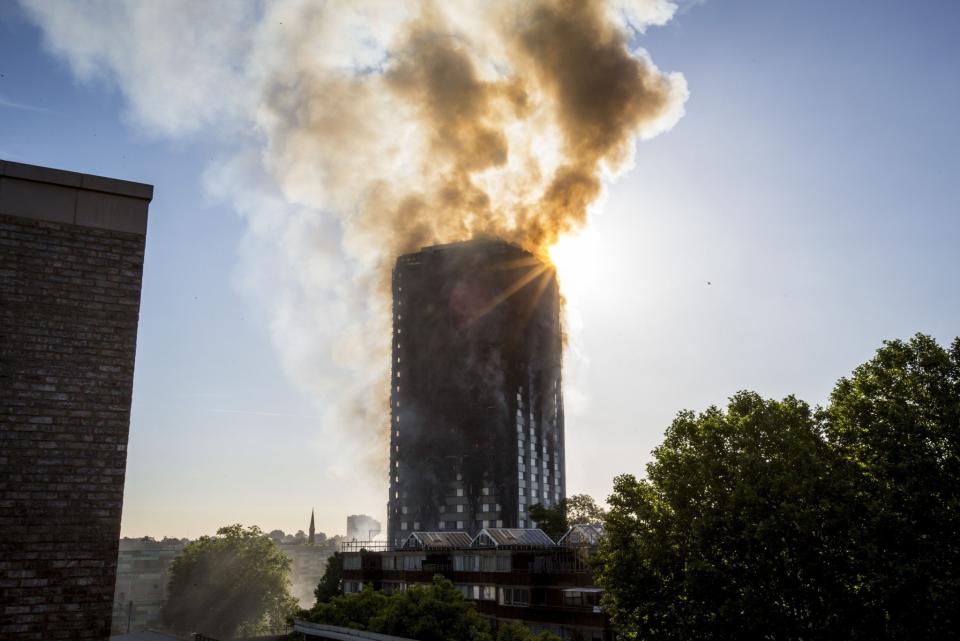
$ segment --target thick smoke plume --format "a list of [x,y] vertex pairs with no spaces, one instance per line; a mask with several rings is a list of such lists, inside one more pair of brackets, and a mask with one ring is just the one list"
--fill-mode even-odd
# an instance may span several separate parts
[[[616,18],[627,14],[598,0],[559,0],[511,3],[419,4],[385,38],[383,57],[366,68],[343,69],[304,55],[290,55],[287,70],[268,79],[259,118],[268,140],[266,162],[290,199],[332,209],[340,214],[349,251],[380,263],[429,243],[458,240],[480,234],[500,236],[539,251],[586,224],[588,207],[601,193],[603,175],[613,175],[630,163],[635,137],[652,135],[672,125],[680,116],[687,89],[680,75],[662,75],[645,55],[629,50],[630,29]],[[306,9],[292,20],[302,26],[294,41],[298,51],[320,31],[329,16]],[[640,2],[639,7],[659,8],[659,3]]]
[[[382,443],[368,437],[386,427],[389,326],[386,283],[395,256],[431,244],[494,234],[541,254],[562,236],[582,229],[606,182],[630,167],[635,141],[668,130],[682,115],[687,92],[682,75],[660,73],[645,52],[630,44],[648,26],[667,23],[678,7],[668,0],[547,0],[487,2],[326,2],[285,0],[263,3],[169,1],[52,3],[24,0],[27,11],[44,30],[50,49],[67,60],[80,78],[107,78],[126,94],[131,122],[157,135],[200,140],[221,150],[205,176],[209,190],[231,201],[248,223],[239,282],[264,315],[289,376],[317,399],[325,414],[325,437],[338,446],[343,475],[353,474],[352,458],[386,451]],[[379,474],[371,487],[382,488]]]

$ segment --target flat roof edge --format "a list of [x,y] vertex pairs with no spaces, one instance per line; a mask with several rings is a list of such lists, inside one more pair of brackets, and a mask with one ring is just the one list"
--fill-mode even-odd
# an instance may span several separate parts
[[153,197],[152,185],[26,164],[0,159],[0,215],[91,228],[145,235],[147,230],[148,209]]
[[0,159],[0,175],[20,179],[118,195],[150,201],[153,197],[154,186],[148,184],[46,167]]

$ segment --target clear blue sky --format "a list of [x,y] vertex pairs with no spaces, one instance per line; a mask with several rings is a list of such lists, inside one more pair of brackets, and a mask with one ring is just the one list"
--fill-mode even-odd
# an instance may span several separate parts
[[[720,403],[740,388],[776,398],[792,392],[812,403],[823,403],[836,379],[867,359],[884,339],[929,332],[944,344],[960,333],[960,25],[960,3],[941,1],[758,2],[711,0],[686,7],[666,26],[650,29],[638,40],[662,70],[683,72],[690,90],[685,116],[672,131],[639,145],[635,169],[609,189],[608,199],[580,245],[585,267],[570,283],[577,334],[577,371],[568,378],[568,490],[604,497],[616,472],[639,473],[675,412]],[[255,523],[266,529],[305,530],[313,505],[322,531],[341,533],[347,513],[366,512],[381,518],[387,492],[372,478],[345,505],[343,479],[326,474],[335,457],[316,436],[321,409],[284,374],[261,316],[237,290],[238,255],[246,224],[230,205],[208,194],[201,177],[224,143],[203,131],[173,139],[145,130],[131,116],[123,88],[102,79],[79,81],[64,61],[45,50],[41,30],[13,3],[0,5],[0,158],[152,183],[157,187],[150,211],[124,511],[124,535],[197,536],[228,522]]]

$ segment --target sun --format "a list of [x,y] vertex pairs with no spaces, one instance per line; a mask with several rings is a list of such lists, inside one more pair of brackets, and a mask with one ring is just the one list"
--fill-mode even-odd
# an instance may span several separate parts
[[566,297],[587,292],[596,273],[597,258],[595,237],[587,231],[581,233],[562,236],[556,243],[549,247],[547,251],[550,262],[554,265],[561,290]]

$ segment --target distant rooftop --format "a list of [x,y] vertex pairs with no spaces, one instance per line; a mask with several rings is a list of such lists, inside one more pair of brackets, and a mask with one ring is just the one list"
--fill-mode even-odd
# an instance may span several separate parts
[[401,551],[423,550],[495,548],[499,549],[571,547],[596,546],[605,533],[601,524],[579,524],[573,526],[556,542],[539,528],[484,528],[474,536],[464,531],[441,531],[437,532],[417,531],[410,533],[399,546],[383,541],[345,541],[340,545],[343,552]]
[[478,533],[471,544],[472,547],[537,547],[553,546],[557,544],[544,532],[538,528],[485,528]]
[[469,547],[472,541],[470,535],[465,532],[455,531],[446,531],[444,532],[413,532],[406,540],[403,544],[404,549],[417,548],[449,548],[447,549]]

